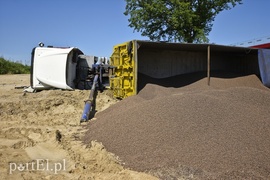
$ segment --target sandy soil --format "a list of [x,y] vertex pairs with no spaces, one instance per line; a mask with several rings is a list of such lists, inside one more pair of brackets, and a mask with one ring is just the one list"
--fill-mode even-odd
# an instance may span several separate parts
[[[147,174],[137,172],[126,169],[119,163],[118,157],[111,153],[106,151],[105,147],[99,142],[92,141],[87,144],[83,144],[81,140],[86,131],[85,127],[88,123],[80,124],[80,119],[84,104],[84,100],[89,96],[89,91],[83,91],[79,90],[73,91],[51,90],[43,91],[36,93],[23,93],[23,89],[17,89],[14,87],[29,86],[29,75],[0,75],[0,171],[1,179],[157,179]],[[98,100],[96,108],[98,113],[117,101],[113,99],[105,92],[98,94]]]

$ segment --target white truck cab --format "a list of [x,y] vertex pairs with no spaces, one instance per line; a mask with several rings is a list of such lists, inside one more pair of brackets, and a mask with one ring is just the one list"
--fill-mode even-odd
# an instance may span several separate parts
[[92,56],[85,56],[81,50],[77,48],[73,47],[51,47],[53,46],[43,47],[43,44],[38,47],[33,48],[32,52],[31,67],[31,76],[30,78],[31,88],[36,90],[40,90],[56,88],[70,90],[74,90],[75,88],[82,89],[89,89],[88,86],[90,87],[92,86],[88,84],[87,79],[88,73],[87,73],[94,63],[98,61],[98,57]]

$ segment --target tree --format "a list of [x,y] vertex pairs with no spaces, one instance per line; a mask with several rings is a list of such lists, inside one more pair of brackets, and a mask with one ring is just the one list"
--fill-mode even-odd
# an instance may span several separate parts
[[208,35],[212,29],[213,22],[217,14],[224,10],[228,10],[234,7],[238,4],[242,4],[242,0],[126,0],[126,6],[124,15],[129,16],[129,27],[134,28],[134,31],[141,32],[141,36],[146,36],[150,38],[150,40],[157,41],[163,40],[168,41],[182,42],[195,43],[208,42]]

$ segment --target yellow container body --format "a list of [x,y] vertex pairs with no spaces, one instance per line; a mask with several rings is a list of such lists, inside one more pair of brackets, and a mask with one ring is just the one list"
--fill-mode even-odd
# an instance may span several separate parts
[[[255,74],[260,76],[260,72],[258,64],[258,50],[256,49],[240,47],[217,45],[213,44],[199,44],[177,43],[168,43],[135,40],[120,44],[113,47],[110,64],[115,67],[110,76],[110,88],[112,89],[114,97],[121,98],[121,99],[138,94],[147,83],[164,82],[167,78],[185,74],[189,74],[201,72],[210,80],[211,72],[217,72],[222,74],[224,72],[232,72],[240,76]],[[163,85],[166,87],[179,87],[177,79],[175,83],[170,83],[168,82]]]
[[114,97],[121,98],[121,99],[126,97],[131,96],[136,94],[136,67],[134,55],[134,49],[133,44],[135,44],[132,41],[114,46],[112,55],[111,56],[110,65],[114,66],[115,67],[114,71],[110,77],[110,86],[113,92]]

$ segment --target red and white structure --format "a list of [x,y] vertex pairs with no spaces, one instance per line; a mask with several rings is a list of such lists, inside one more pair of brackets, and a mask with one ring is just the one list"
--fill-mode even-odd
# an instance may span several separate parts
[[251,40],[247,41],[246,41],[239,43],[231,44],[234,46],[248,47],[257,48],[270,49],[270,36],[266,37],[264,37]]

